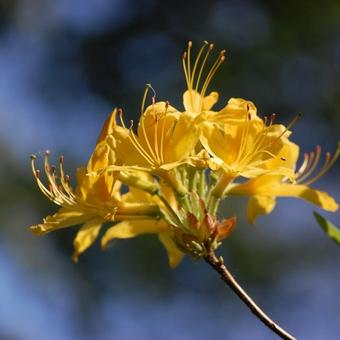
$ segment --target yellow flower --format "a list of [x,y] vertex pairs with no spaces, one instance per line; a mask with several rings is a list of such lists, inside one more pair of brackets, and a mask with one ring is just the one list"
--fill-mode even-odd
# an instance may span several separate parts
[[[107,247],[108,243],[115,239],[126,239],[135,237],[144,234],[158,234],[159,239],[167,251],[169,260],[169,265],[173,268],[179,264],[184,256],[183,252],[179,250],[173,239],[173,226],[163,219],[141,219],[136,216],[136,219],[122,221],[113,226],[108,229],[102,238],[101,243],[103,248]],[[166,209],[163,204],[158,198],[140,190],[130,187],[129,193],[122,195],[122,201],[127,203],[142,202],[146,203],[147,202],[151,205],[157,203],[162,209]],[[162,184],[161,189],[169,204],[175,209],[177,209],[177,203],[174,198],[171,190],[168,190],[167,186],[163,185]],[[146,180],[150,180],[147,174],[141,172],[138,174]]]
[[267,173],[276,174],[280,174],[290,178],[294,178],[294,173],[293,168],[297,159],[298,150],[298,146],[289,140],[290,131],[282,125],[274,124],[272,120],[268,126],[265,121],[258,119],[251,119],[250,116],[245,119],[232,119],[225,123],[222,129],[214,124],[205,124],[203,128],[201,140],[204,147],[212,157],[210,161],[210,167],[214,170],[222,169],[223,174],[217,187],[214,189],[217,196],[221,196],[228,185],[237,177],[253,178]]
[[122,126],[117,125],[115,119],[115,112],[113,115],[111,121],[112,126],[111,131],[115,143],[114,147],[117,158],[117,163],[129,168],[147,171],[169,170],[185,163],[190,163],[190,154],[193,150],[198,140],[198,131],[194,125],[190,116],[179,112],[165,102],[155,102],[146,109],[141,115],[138,126],[137,134],[134,133],[132,123],[129,129],[126,127],[122,118],[122,111],[118,110]]
[[[35,167],[35,157],[32,158],[32,169],[41,191],[52,201],[61,207],[57,213],[48,217],[40,224],[31,227],[32,231],[39,234],[75,225],[82,225],[74,241],[74,260],[96,240],[103,224],[107,221],[111,224],[101,239],[102,248],[106,248],[109,242],[115,239],[127,239],[143,234],[156,234],[167,251],[171,268],[176,266],[186,253],[197,259],[211,255],[232,232],[236,224],[235,216],[219,221],[216,216],[221,197],[229,195],[249,195],[248,218],[252,223],[258,215],[271,212],[275,206],[277,197],[290,196],[304,199],[326,210],[335,211],[339,205],[326,193],[308,187],[331,167],[340,154],[340,146],[332,158],[327,154],[325,164],[313,178],[309,179],[318,165],[321,152],[319,146],[315,152],[307,155],[300,169],[296,172],[299,147],[289,140],[291,127],[297,118],[287,126],[274,123],[275,115],[261,119],[254,104],[241,98],[231,98],[221,110],[215,112],[212,108],[218,100],[218,92],[206,93],[215,74],[225,59],[225,51],[221,51],[211,68],[206,68],[208,58],[213,48],[212,44],[205,43],[199,51],[195,60],[191,63],[191,41],[182,59],[187,88],[183,96],[184,112],[178,111],[167,102],[156,102],[154,94],[151,104],[145,110],[145,104],[151,84],[146,86],[141,106],[141,115],[135,130],[132,121],[128,128],[124,123],[122,110],[114,110],[107,119],[99,136],[96,147],[86,167],[79,168],[77,172],[77,188],[72,190],[68,176],[64,174],[63,161],[61,157],[58,173],[49,163],[49,153],[45,155],[44,169],[49,185],[43,185],[40,173]],[[241,176],[243,183],[236,182]]]
[[340,145],[336,151],[332,158],[328,152],[326,155],[326,159],[325,163],[314,177],[309,178],[314,172],[320,159],[321,149],[318,145],[315,153],[305,154],[305,158],[303,163],[296,175],[296,182],[290,183],[286,177],[278,175],[265,174],[250,180],[242,184],[233,184],[227,192],[228,195],[245,195],[250,196],[247,213],[249,221],[253,223],[258,215],[270,213],[274,208],[276,204],[276,197],[295,197],[300,198],[320,207],[325,210],[334,212],[338,209],[338,205],[334,199],[325,192],[316,190],[308,186],[313,183],[323,175],[334,163],[340,154]]
[[[210,54],[213,49],[214,45],[205,42],[199,51],[194,62],[191,62],[191,55],[192,43],[189,42],[187,51],[184,53],[182,61],[186,81],[188,89],[183,93],[183,102],[186,113],[195,118],[195,124],[204,124],[208,122],[222,124],[227,120],[234,119],[244,119],[250,116],[253,119],[258,119],[256,115],[256,106],[250,101],[245,100],[241,98],[231,98],[228,102],[226,106],[219,111],[211,111],[212,107],[216,104],[219,98],[218,93],[214,91],[207,95],[207,90],[215,74],[225,59],[225,50],[222,50],[213,64],[207,72],[206,67]],[[204,75],[205,76],[203,84],[201,84]]]
[[[183,64],[183,68],[188,90],[183,93],[183,101],[186,112],[195,117],[199,116],[202,112],[209,111],[218,100],[218,92],[212,92],[206,96],[207,89],[216,72],[225,59],[225,50],[221,51],[218,57],[205,76],[205,80],[200,88],[202,77],[204,74],[207,60],[214,46],[215,45],[205,42],[198,53],[193,66],[191,62],[191,54],[192,44],[191,40],[188,44],[188,48],[186,52],[184,52],[182,60]],[[207,48],[205,55],[203,54]]]
[[114,162],[114,156],[111,149],[107,145],[105,141],[101,141],[96,147],[94,152],[91,157],[86,168],[82,167],[77,170],[77,187],[74,191],[70,184],[70,180],[68,176],[64,174],[63,161],[63,157],[61,157],[59,167],[60,177],[58,178],[55,167],[49,165],[49,152],[46,153],[44,167],[48,183],[46,187],[41,180],[40,171],[35,169],[35,156],[32,157],[32,169],[38,185],[42,192],[53,202],[62,207],[59,211],[53,215],[47,216],[41,224],[35,225],[30,227],[31,231],[37,234],[45,234],[51,231],[76,225],[83,224],[78,232],[74,241],[75,250],[73,256],[73,260],[77,261],[79,255],[87,249],[96,239],[103,223],[123,219],[129,219],[131,215],[138,215],[149,214],[157,215],[159,208],[155,205],[145,204],[141,202],[138,204],[127,204],[121,201],[119,192],[120,188],[120,182],[116,180],[115,173],[104,172],[97,176],[89,176],[88,174],[106,167]]

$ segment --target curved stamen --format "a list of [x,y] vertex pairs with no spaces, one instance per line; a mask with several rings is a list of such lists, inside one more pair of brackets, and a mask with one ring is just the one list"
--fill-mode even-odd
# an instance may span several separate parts
[[304,172],[300,174],[300,175],[297,179],[298,184],[299,183],[308,178],[314,171],[319,163],[321,156],[321,148],[318,144],[314,152],[311,152],[309,158],[309,162]]
[[304,159],[302,164],[296,173],[296,177],[297,179],[308,169],[309,165],[309,161],[310,157],[308,152],[304,153]]
[[225,55],[226,51],[224,50],[223,49],[220,53],[220,54],[211,68],[207,76],[201,91],[201,96],[204,97],[207,89],[213,77],[221,65],[225,60]]
[[[213,44],[210,44],[207,52],[204,58],[200,68],[199,73],[197,77],[195,88],[195,91],[197,91],[204,68],[207,59],[210,53],[214,46]],[[197,56],[193,70],[193,75],[195,75],[196,69],[198,65],[199,61],[204,50],[208,44],[208,42],[204,40],[204,44],[201,48]],[[192,78],[191,87],[192,88],[194,80]]]
[[[145,113],[146,112],[142,111],[141,117],[139,122],[139,126],[141,126],[143,136],[152,158],[153,159],[157,161],[157,156],[155,152],[151,146],[148,136],[148,135],[146,131],[144,122],[145,118]],[[150,89],[154,90],[153,89],[150,84],[147,84],[146,87],[143,98],[142,108],[143,110],[144,106],[147,94],[149,90]]]
[[[205,69],[206,63],[209,56],[214,46],[213,44],[209,44],[206,40],[200,49],[195,59],[192,71],[191,70],[191,53],[192,43],[193,42],[189,41],[187,51],[183,53],[182,63],[188,90],[190,98],[191,106],[194,107],[194,103],[193,90],[196,92],[200,92],[201,99],[199,108],[197,108],[200,112],[202,108],[202,101],[204,97],[208,87],[211,81],[218,69],[225,59],[225,50],[222,50],[214,63],[209,70],[202,87],[200,91],[198,90],[200,84],[201,78]],[[200,63],[202,55],[204,51],[208,45],[208,49],[201,63]],[[196,74],[199,67],[198,75],[196,79]],[[195,82],[195,90],[193,88]]]
[[[138,140],[136,136],[133,131],[133,120],[131,120],[130,123],[129,133],[128,137],[132,144],[140,155],[146,160],[148,164],[153,165],[154,161],[142,146]],[[118,113],[120,120],[121,124],[123,127],[123,128],[127,129],[123,119],[123,114],[121,109],[118,109]]]
[[327,172],[328,172],[330,168],[334,165],[335,161],[339,158],[340,154],[340,146],[338,143],[338,146],[332,158],[331,154],[328,152],[326,153],[325,162],[324,164],[316,175],[311,179],[303,183],[305,185],[309,185],[315,182],[316,181]]
[[162,128],[161,132],[160,153],[161,162],[164,163],[164,143],[165,131],[166,119],[167,111],[169,106],[169,102],[166,102],[165,106],[165,110],[164,114],[162,118],[163,121]]

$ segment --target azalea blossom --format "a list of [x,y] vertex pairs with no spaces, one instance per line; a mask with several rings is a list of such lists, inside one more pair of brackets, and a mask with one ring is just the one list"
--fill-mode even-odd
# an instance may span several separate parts
[[[271,212],[275,206],[277,197],[287,196],[301,198],[329,211],[336,211],[338,206],[335,200],[326,193],[309,187],[333,165],[340,153],[339,148],[332,157],[327,153],[325,164],[316,175],[312,176],[320,160],[321,152],[318,146],[316,152],[306,155],[302,166],[296,171],[300,147],[291,140],[292,129],[299,116],[286,126],[277,123],[274,114],[269,117],[260,117],[254,102],[240,98],[230,98],[220,110],[212,110],[220,97],[216,91],[207,94],[214,76],[224,61],[226,52],[222,50],[209,68],[209,57],[213,52],[213,45],[205,42],[192,61],[192,45],[190,41],[182,59],[187,89],[183,95],[184,110],[180,111],[165,101],[157,101],[153,88],[148,84],[144,92],[138,122],[126,125],[122,109],[114,109],[104,124],[93,153],[86,168],[82,167],[77,170],[77,187],[73,191],[68,176],[64,175],[63,158],[60,162],[58,177],[55,168],[49,165],[49,153],[45,157],[45,169],[48,185],[44,185],[40,173],[35,167],[35,157],[32,158],[32,167],[38,186],[47,197],[61,207],[57,213],[48,217],[40,224],[31,227],[32,231],[39,234],[75,225],[82,224],[74,242],[75,247],[74,260],[95,241],[103,224],[109,221],[110,227],[105,230],[101,242],[104,249],[111,240],[134,237],[143,234],[156,234],[168,252],[170,266],[175,267],[185,254],[198,258],[206,257],[218,248],[223,240],[229,237],[236,224],[236,216],[219,219],[217,213],[220,202],[234,195],[249,195],[248,220],[254,222],[257,216]],[[146,105],[150,89],[153,93],[150,105]]]
[[[340,145],[332,156],[326,152],[324,165],[319,166],[321,158],[321,147],[317,146],[316,151],[305,155],[301,166],[297,167],[299,156],[299,146],[291,140],[293,127],[299,115],[287,126],[276,123],[275,115],[261,117],[253,101],[240,98],[230,98],[220,110],[212,109],[219,99],[217,91],[207,92],[217,71],[225,60],[225,50],[221,51],[209,68],[209,57],[213,52],[214,45],[205,42],[193,60],[192,55],[193,46],[190,41],[182,59],[184,73],[187,87],[183,95],[183,111],[176,109],[166,101],[157,101],[153,88],[148,84],[144,92],[138,122],[125,123],[122,109],[114,109],[104,124],[93,152],[86,167],[77,168],[77,188],[72,188],[69,176],[64,173],[64,157],[60,158],[58,170],[49,163],[50,152],[45,153],[44,166],[45,177],[36,167],[36,156],[31,157],[31,166],[37,185],[46,197],[60,207],[59,211],[45,218],[42,223],[29,227],[35,234],[44,234],[56,230],[77,225],[81,226],[74,240],[74,260],[94,243],[103,227],[101,242],[103,250],[114,240],[132,238],[144,234],[156,235],[167,251],[170,267],[176,267],[186,254],[195,259],[203,259],[219,273],[223,279],[264,323],[281,337],[287,339],[295,339],[272,321],[243,290],[229,272],[222,258],[215,255],[216,249],[231,236],[236,225],[237,217],[233,215],[223,218],[218,217],[219,204],[237,194],[249,197],[247,213],[249,222],[254,222],[259,215],[269,213],[275,208],[277,197],[293,197],[303,199],[325,210],[335,212],[339,205],[328,193],[309,187],[329,170],[340,155]],[[154,93],[150,104],[146,105],[150,88]]]
[[321,146],[317,147],[315,152],[305,154],[303,163],[300,168],[296,173],[294,182],[289,181],[288,178],[281,175],[264,174],[241,184],[231,185],[227,193],[229,195],[244,195],[249,196],[248,209],[247,213],[249,221],[253,223],[258,215],[271,213],[275,206],[277,197],[294,197],[303,199],[327,211],[335,212],[338,208],[338,204],[330,195],[325,192],[314,189],[308,186],[317,180],[330,169],[340,154],[340,146],[339,144],[332,158],[327,152],[325,162],[319,171],[313,176],[316,168],[320,160],[321,154]]
[[49,162],[49,151],[45,155],[44,168],[48,184],[47,186],[43,183],[41,173],[35,166],[36,155],[31,157],[32,170],[38,185],[43,194],[53,202],[61,207],[57,213],[47,216],[41,224],[35,225],[30,227],[33,233],[41,235],[59,229],[81,224],[82,226],[79,230],[74,240],[74,246],[75,250],[72,258],[77,261],[79,255],[87,249],[96,239],[103,223],[117,220],[135,218],[135,216],[141,217],[150,215],[157,216],[158,212],[158,206],[141,202],[126,203],[121,199],[120,190],[121,184],[117,179],[114,173],[103,173],[98,176],[90,176],[87,174],[108,166],[114,156],[106,143],[102,141],[97,146],[88,163],[87,167],[78,168],[77,173],[77,186],[75,190],[71,187],[69,175],[65,175],[64,168],[64,157],[60,157],[59,164],[59,174],[54,166],[51,166]]

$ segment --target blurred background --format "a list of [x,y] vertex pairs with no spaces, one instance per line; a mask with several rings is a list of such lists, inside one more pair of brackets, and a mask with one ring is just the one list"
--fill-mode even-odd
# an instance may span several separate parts
[[[76,167],[87,163],[104,120],[113,107],[123,107],[129,119],[138,115],[144,84],[151,83],[156,90],[158,100],[168,100],[178,108],[182,108],[182,96],[185,86],[181,65],[181,56],[188,40],[192,39],[197,50],[203,40],[214,42],[218,49],[227,48],[227,60],[209,88],[221,93],[220,108],[231,97],[241,97],[254,101],[261,114],[277,113],[279,122],[288,123],[298,112],[304,115],[294,127],[293,140],[300,144],[303,151],[310,151],[319,143],[327,150],[334,151],[340,130],[340,2],[336,0],[286,1],[254,1],[58,0],[0,0],[0,222],[0,339],[177,339],[276,339],[202,261],[196,263],[188,258],[175,270],[168,269],[166,254],[156,237],[148,236],[117,242],[107,252],[102,252],[97,242],[75,265],[71,260],[73,238],[77,228],[56,232],[44,237],[32,236],[27,228],[58,209],[42,196],[34,183],[29,164],[30,153],[41,154],[47,149],[52,150],[52,158],[64,153],[68,172],[74,176]],[[340,281],[340,249],[325,236],[312,217],[313,206],[293,199],[280,199],[274,212],[269,216],[259,218],[255,226],[248,225],[245,216],[246,207],[244,198],[225,203],[221,216],[237,215],[239,222],[235,232],[220,250],[233,273],[254,299],[282,326],[301,339],[338,339],[340,332],[340,302],[338,296]],[[340,199],[339,164],[315,185]],[[340,226],[339,213],[326,216]]]

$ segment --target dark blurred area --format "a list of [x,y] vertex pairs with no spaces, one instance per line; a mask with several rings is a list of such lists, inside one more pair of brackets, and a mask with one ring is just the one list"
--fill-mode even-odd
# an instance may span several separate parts
[[[197,50],[204,39],[215,43],[216,50],[227,48],[227,60],[209,88],[220,92],[219,108],[232,96],[253,100],[261,114],[277,113],[278,121],[288,124],[299,112],[304,116],[294,127],[293,140],[300,144],[302,152],[312,150],[317,144],[333,152],[340,137],[340,2],[336,0],[286,1],[245,1],[65,0],[0,0],[0,199],[0,339],[194,339],[277,339],[247,309],[203,262],[194,262],[188,258],[175,270],[169,269],[165,252],[155,236],[148,236],[116,243],[103,253],[97,243],[81,257],[78,265],[71,262],[72,242],[77,228],[56,232],[44,237],[32,236],[27,228],[58,209],[43,197],[34,183],[29,164],[29,154],[51,149],[52,158],[64,153],[68,170],[74,176],[76,167],[86,164],[105,118],[114,106],[123,107],[128,118],[137,117],[145,84],[150,82],[157,92],[157,100],[169,100],[175,107],[182,109],[182,96],[185,86],[180,57],[189,39]],[[220,251],[233,273],[254,299],[276,320],[300,339],[338,339],[340,332],[339,271],[340,249],[324,235],[312,217],[313,206],[293,199],[280,199],[274,212],[269,216],[259,218],[255,226],[246,224],[246,199],[228,199],[224,205],[221,216],[238,215],[238,225],[232,237],[227,240]],[[315,185],[340,200],[339,163]],[[340,226],[339,213],[325,215]]]

